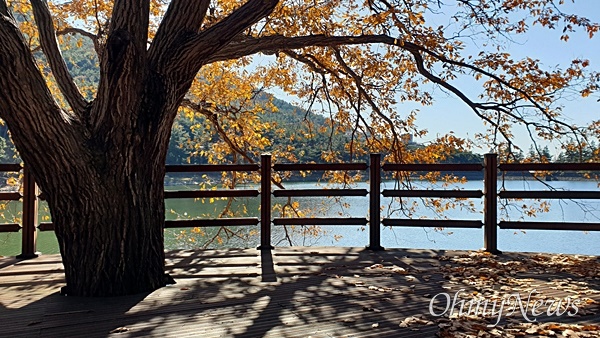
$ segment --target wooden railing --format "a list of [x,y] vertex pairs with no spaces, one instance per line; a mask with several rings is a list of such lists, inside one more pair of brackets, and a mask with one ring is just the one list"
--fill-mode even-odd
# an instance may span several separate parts
[[[202,227],[237,226],[255,226],[259,223],[259,219],[254,217],[245,217],[241,218],[200,219],[192,220],[169,220],[165,221],[165,228]],[[165,191],[165,199],[184,198],[208,198],[231,197],[256,197],[260,195],[259,190],[235,189],[220,189],[222,190],[169,191]],[[237,165],[167,165],[165,170],[169,173],[201,172],[205,173],[216,172],[250,172],[260,170],[260,166],[253,164],[245,164]]]
[[[496,154],[485,154],[484,164],[398,164],[388,163],[381,165],[381,154],[371,154],[369,163],[305,164],[272,164],[271,155],[261,155],[261,164],[223,165],[166,165],[167,173],[252,172],[260,172],[261,178],[260,191],[255,189],[240,189],[165,191],[165,198],[260,197],[260,218],[252,217],[183,220],[166,220],[165,228],[237,226],[260,226],[260,249],[271,249],[271,227],[290,225],[352,225],[368,226],[369,233],[368,249],[381,251],[381,225],[395,227],[484,228],[484,249],[497,254],[497,229],[528,229],[600,231],[600,223],[526,222],[498,221],[498,199],[532,198],[539,199],[600,199],[600,191],[497,191],[498,173],[541,171],[600,171],[600,163],[514,164],[498,164]],[[382,218],[380,212],[381,197],[422,198],[456,198],[483,199],[483,220],[449,220]],[[361,196],[369,200],[369,217],[285,218],[272,218],[272,197],[307,197]],[[53,223],[37,223],[39,195],[31,174],[18,164],[0,164],[0,172],[16,172],[23,170],[23,193],[11,192],[0,193],[0,200],[22,200],[23,215],[21,224],[0,224],[0,232],[22,232],[22,253],[17,257],[28,258],[37,257],[35,248],[37,231],[50,231],[54,229]],[[427,190],[381,189],[382,173],[405,172],[483,172],[483,190]],[[272,189],[273,173],[288,171],[369,171],[369,189]]]
[[37,233],[36,229],[38,212],[37,202],[38,202],[35,182],[32,175],[27,169],[23,169],[20,164],[0,164],[0,172],[11,172],[15,173],[23,170],[22,183],[22,194],[17,192],[6,192],[0,193],[0,200],[9,201],[17,201],[22,199],[22,219],[21,224],[12,223],[0,225],[0,232],[16,232],[21,231],[22,241],[21,250],[21,254],[16,257],[24,259],[37,257],[36,250],[36,245]]
[[[511,199],[515,198],[532,199],[600,199],[600,191],[562,191],[558,190],[548,191],[513,191],[505,190],[498,193],[499,199]],[[584,223],[546,222],[523,222],[501,221],[498,223],[500,229],[519,229],[528,230],[532,229],[539,230],[571,230],[600,231],[600,223],[592,223],[588,222]],[[504,172],[525,171],[596,171],[600,170],[600,163],[558,163],[554,164],[534,163],[528,163],[526,164],[500,164],[499,169]]]

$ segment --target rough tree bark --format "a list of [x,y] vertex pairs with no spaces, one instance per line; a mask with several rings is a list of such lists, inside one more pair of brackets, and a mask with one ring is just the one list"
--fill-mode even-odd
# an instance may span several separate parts
[[0,0],[0,116],[6,121],[18,150],[47,198],[65,268],[66,286],[64,290],[68,295],[111,296],[151,291],[172,281],[164,272],[164,246],[163,229],[165,216],[163,195],[164,167],[172,123],[178,108],[193,79],[205,60],[243,30],[271,12],[278,1],[251,0],[220,23],[198,34],[210,1],[173,0],[158,31],[151,48],[147,49],[149,0],[115,0],[108,37],[101,53],[101,78],[96,98],[91,103],[85,100],[72,80],[60,54],[50,12],[45,0],[31,0],[41,45],[62,93],[71,109],[63,110],[56,103],[5,1]]

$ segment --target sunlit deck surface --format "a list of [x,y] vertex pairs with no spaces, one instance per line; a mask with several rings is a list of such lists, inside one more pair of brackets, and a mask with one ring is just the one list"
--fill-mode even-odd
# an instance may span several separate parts
[[[554,326],[526,324],[518,310],[507,320],[503,316],[495,336],[502,337],[526,331],[533,337],[552,327],[557,334],[571,328],[583,337],[599,337],[600,261],[597,257],[542,255],[508,253],[496,256],[470,252],[397,249],[373,252],[361,248],[311,247],[292,247],[263,252],[253,249],[168,252],[167,270],[178,282],[149,294],[110,298],[84,298],[59,296],[58,291],[63,284],[63,270],[59,255],[43,255],[36,259],[20,260],[0,257],[0,336],[9,337],[105,337],[155,336],[238,337],[403,337],[456,337],[462,332],[494,331],[484,326],[497,320],[480,316],[454,318],[434,317],[429,314],[430,299],[435,295],[444,292],[453,296],[459,290],[489,297],[502,296],[518,292],[525,302],[530,290],[536,289],[535,298],[564,299],[569,296],[582,298],[577,316],[538,316],[537,321],[562,323]],[[444,308],[433,308],[438,314]]]

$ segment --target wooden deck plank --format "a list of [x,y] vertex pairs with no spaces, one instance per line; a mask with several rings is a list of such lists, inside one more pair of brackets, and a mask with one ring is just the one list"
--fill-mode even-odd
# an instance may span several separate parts
[[[294,247],[261,252],[255,249],[196,251],[175,251],[167,253],[167,270],[179,282],[147,294],[110,298],[61,297],[57,292],[64,282],[60,256],[50,255],[24,261],[7,258],[0,258],[0,317],[3,323],[11,323],[0,331],[1,337],[53,337],[57,336],[116,337],[154,336],[159,337],[400,337],[433,337],[439,329],[437,322],[401,328],[399,323],[411,316],[422,316],[431,320],[437,319],[427,313],[432,295],[442,292],[510,292],[499,289],[510,279],[516,285],[513,291],[524,292],[536,287],[547,298],[573,296],[573,290],[589,292],[585,296],[600,303],[600,274],[586,270],[586,264],[597,264],[598,260],[581,262],[585,277],[574,275],[572,271],[545,271],[541,260],[540,267],[502,275],[485,291],[475,284],[487,269],[485,265],[474,266],[469,252],[422,250],[392,250],[369,252],[362,248],[328,248]],[[536,258],[535,254],[508,253],[497,257],[489,266],[511,264],[516,268]],[[557,318],[566,322],[600,324],[600,314],[590,314],[581,317]],[[487,257],[478,253],[477,260],[485,262]],[[540,319],[557,321],[555,317]]]

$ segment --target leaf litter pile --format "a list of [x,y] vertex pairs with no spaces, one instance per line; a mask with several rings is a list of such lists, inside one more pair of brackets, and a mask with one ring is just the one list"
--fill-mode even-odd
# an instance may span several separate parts
[[[502,255],[498,256],[485,252],[478,251],[459,255],[437,257],[439,261],[431,264],[434,269],[409,266],[405,268],[386,263],[372,265],[366,268],[371,273],[379,273],[386,276],[402,274],[408,285],[397,288],[368,285],[368,278],[358,280],[356,274],[354,285],[375,292],[395,292],[410,293],[420,283],[438,283],[442,286],[438,294],[424,294],[430,309],[424,309],[423,314],[406,317],[398,323],[399,327],[417,331],[421,328],[438,325],[437,337],[600,337],[599,315],[600,311],[600,258],[593,256],[536,254],[513,257]],[[364,311],[378,310],[365,307]],[[380,324],[373,324],[374,329]]]

